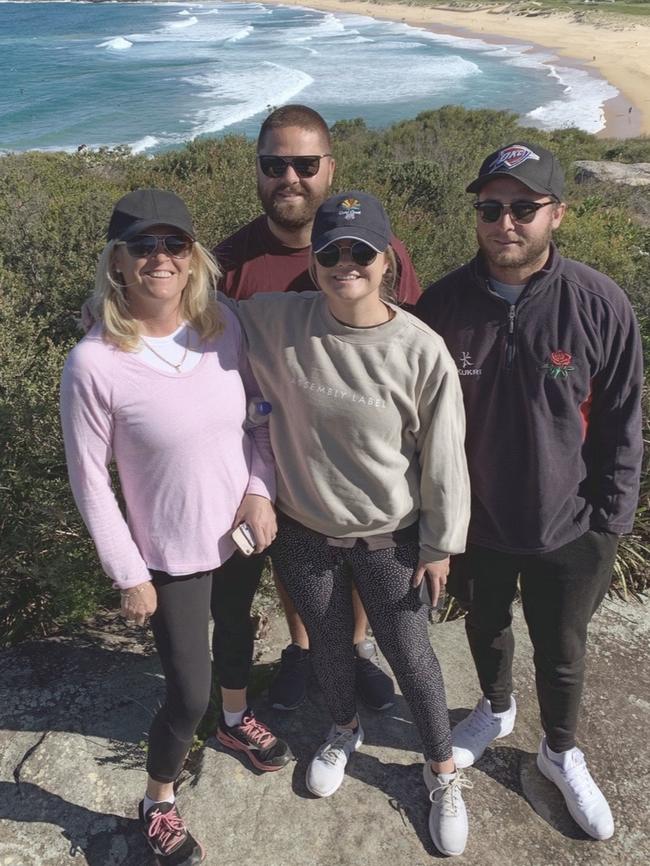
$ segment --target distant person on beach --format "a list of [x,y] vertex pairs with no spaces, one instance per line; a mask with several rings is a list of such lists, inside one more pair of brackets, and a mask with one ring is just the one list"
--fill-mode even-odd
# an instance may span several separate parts
[[464,413],[456,369],[440,337],[392,301],[397,268],[388,217],[377,198],[354,190],[330,197],[317,209],[311,231],[310,273],[319,291],[260,293],[236,306],[247,336],[250,362],[264,397],[271,403],[270,434],[277,465],[278,536],[269,550],[279,578],[308,631],[312,664],[334,724],[309,765],[305,784],[316,797],[330,797],[342,784],[348,759],[363,743],[364,731],[356,708],[352,586],[356,586],[380,648],[391,665],[421,737],[425,751],[424,780],[431,800],[429,827],[434,844],[443,854],[462,854],[469,829],[461,789],[468,784],[454,765],[445,692],[440,666],[429,642],[427,598],[434,607],[446,584],[449,555],[464,550],[469,511],[469,488],[464,446]]
[[417,314],[444,338],[458,368],[467,416],[467,451],[472,489],[472,513],[466,554],[453,559],[450,582],[469,609],[465,627],[483,695],[474,710],[453,729],[454,757],[458,767],[472,766],[492,741],[510,734],[514,726],[512,604],[519,584],[524,614],[532,643],[543,734],[536,761],[540,771],[561,790],[571,815],[585,832],[598,840],[612,837],[614,824],[609,805],[587,769],[583,753],[576,747],[576,732],[583,687],[588,624],[610,586],[619,535],[631,531],[637,502],[642,452],[641,418],[642,356],[638,325],[626,295],[610,278],[585,265],[562,257],[552,239],[565,214],[563,171],[556,157],[542,147],[517,141],[488,156],[467,191],[475,194],[476,228],[479,251],[474,259],[427,288],[417,306]]
[[[224,273],[220,285],[221,290],[232,299],[247,299],[259,293],[313,290],[317,288],[310,273],[310,236],[315,212],[330,192],[335,166],[329,129],[323,118],[311,108],[303,105],[286,105],[272,112],[262,123],[257,144],[257,178],[258,194],[265,213],[241,228],[214,249],[215,256]],[[293,710],[305,699],[309,664],[309,639],[304,625],[281,584],[275,580],[289,627],[291,643],[282,653],[280,669],[269,690],[269,700],[276,709]],[[355,591],[355,631],[353,639],[356,650],[356,681],[359,694],[366,705],[376,710],[385,710],[394,703],[394,688],[391,678],[381,670],[374,645],[367,637],[367,617]],[[397,267],[395,296],[399,304],[414,305],[422,292],[406,248],[392,235],[390,244],[395,252]]]
[[[121,594],[121,611],[127,622],[144,625],[149,619],[165,676],[166,698],[153,720],[149,734],[146,793],[138,809],[143,830],[160,864],[190,866],[203,860],[203,849],[188,831],[175,805],[174,786],[210,697],[212,676],[208,631],[210,609],[215,622],[212,646],[223,706],[216,736],[223,745],[246,754],[258,770],[278,770],[292,758],[290,751],[247,707],[246,688],[254,644],[249,611],[259,578],[260,553],[275,538],[275,474],[266,425],[245,429],[246,407],[261,398],[246,359],[244,337],[233,313],[213,300],[213,286],[220,272],[209,253],[197,242],[191,218],[183,201],[171,192],[140,188],[118,200],[109,222],[107,244],[99,260],[91,308],[96,324],[67,357],[61,385],[61,412],[68,469],[75,500],[94,541],[103,568]],[[237,553],[230,532],[245,521],[255,534],[257,555],[247,559]],[[115,460],[128,517],[124,519],[112,487],[108,465]]]

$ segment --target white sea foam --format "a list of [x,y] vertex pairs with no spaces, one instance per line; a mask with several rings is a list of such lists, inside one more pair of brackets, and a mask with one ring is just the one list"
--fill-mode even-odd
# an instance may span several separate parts
[[239,41],[246,38],[253,32],[254,28],[252,25],[249,25],[236,32],[227,38],[226,41],[230,42],[234,42]]
[[261,112],[270,105],[280,105],[293,99],[313,82],[313,78],[300,70],[265,61],[258,66],[245,70],[228,71],[219,66],[212,73],[186,78],[186,82],[199,89],[199,95],[212,103],[207,107],[196,111],[192,119],[194,126],[193,137],[201,134],[217,132],[235,123],[241,122]]
[[120,51],[130,49],[134,43],[123,37],[116,37],[100,44],[95,47],[105,48],[111,50],[115,50]]
[[179,21],[171,21],[166,24],[167,28],[171,30],[177,30],[182,29],[193,26],[198,24],[198,18],[194,16],[190,16],[187,20]]
[[149,135],[147,135],[130,145],[130,148],[133,154],[141,154],[156,147],[160,142],[159,138]]
[[563,86],[564,97],[533,109],[525,115],[524,119],[546,128],[558,128],[577,127],[588,132],[595,133],[605,128],[604,103],[618,95],[619,91],[605,80],[590,75],[586,70],[569,68],[555,67],[552,72]]

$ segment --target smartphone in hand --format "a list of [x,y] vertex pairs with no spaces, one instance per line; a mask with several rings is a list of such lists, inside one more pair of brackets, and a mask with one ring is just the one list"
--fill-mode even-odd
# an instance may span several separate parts
[[249,556],[256,551],[256,540],[251,528],[246,522],[243,522],[232,531],[231,538],[241,553],[245,556]]
[[444,590],[440,592],[437,603],[434,608],[432,604],[431,588],[426,573],[418,587],[418,598],[421,605],[425,605],[434,610],[440,610],[444,607],[445,601],[445,595]]

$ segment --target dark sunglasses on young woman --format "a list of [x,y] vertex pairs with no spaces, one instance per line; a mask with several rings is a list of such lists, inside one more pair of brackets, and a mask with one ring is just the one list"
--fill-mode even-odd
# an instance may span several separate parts
[[188,237],[181,235],[167,235],[163,236],[140,234],[124,242],[129,255],[136,258],[147,258],[162,248],[168,255],[174,258],[186,258],[192,253],[193,241]]
[[276,179],[281,178],[286,172],[290,165],[297,175],[302,178],[313,177],[318,173],[320,166],[320,159],[331,156],[331,153],[318,155],[290,156],[262,155],[258,155],[258,159],[262,173],[268,177]]
[[[376,259],[377,251],[369,245],[361,241],[356,241],[348,248],[343,248],[348,250],[351,260],[356,264],[360,266],[368,266]],[[327,268],[331,268],[337,265],[341,259],[342,249],[337,243],[332,243],[315,253],[315,258],[322,267]]]
[[548,205],[557,204],[556,200],[552,200],[543,202],[519,201],[508,204],[492,201],[483,201],[475,202],[473,206],[479,214],[482,221],[486,223],[494,223],[500,220],[504,211],[509,212],[513,221],[519,223],[529,223],[534,220],[538,210]]

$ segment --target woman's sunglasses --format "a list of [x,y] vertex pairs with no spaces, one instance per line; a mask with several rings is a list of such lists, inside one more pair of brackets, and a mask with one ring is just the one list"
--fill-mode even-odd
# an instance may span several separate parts
[[332,243],[315,253],[315,258],[322,267],[327,268],[331,268],[337,265],[341,259],[342,249],[347,250],[352,261],[359,266],[368,266],[376,259],[377,251],[369,245],[361,241],[356,241],[349,247],[341,248],[337,243]]
[[174,258],[186,258],[192,253],[193,242],[190,238],[180,235],[167,235],[163,236],[141,234],[134,237],[124,242],[128,253],[135,258],[148,258],[161,248],[170,256]]
[[487,201],[475,202],[473,206],[478,212],[483,222],[488,223],[495,223],[500,220],[504,212],[509,212],[513,221],[519,223],[529,223],[533,221],[538,211],[545,206],[558,203],[554,200],[550,200],[542,203],[529,201],[520,201],[509,204],[503,204],[499,202]]
[[319,155],[291,156],[259,155],[258,159],[261,171],[265,176],[276,179],[283,177],[290,165],[300,178],[314,177],[318,173],[320,166],[320,160],[325,157],[331,156],[331,154],[323,154]]

